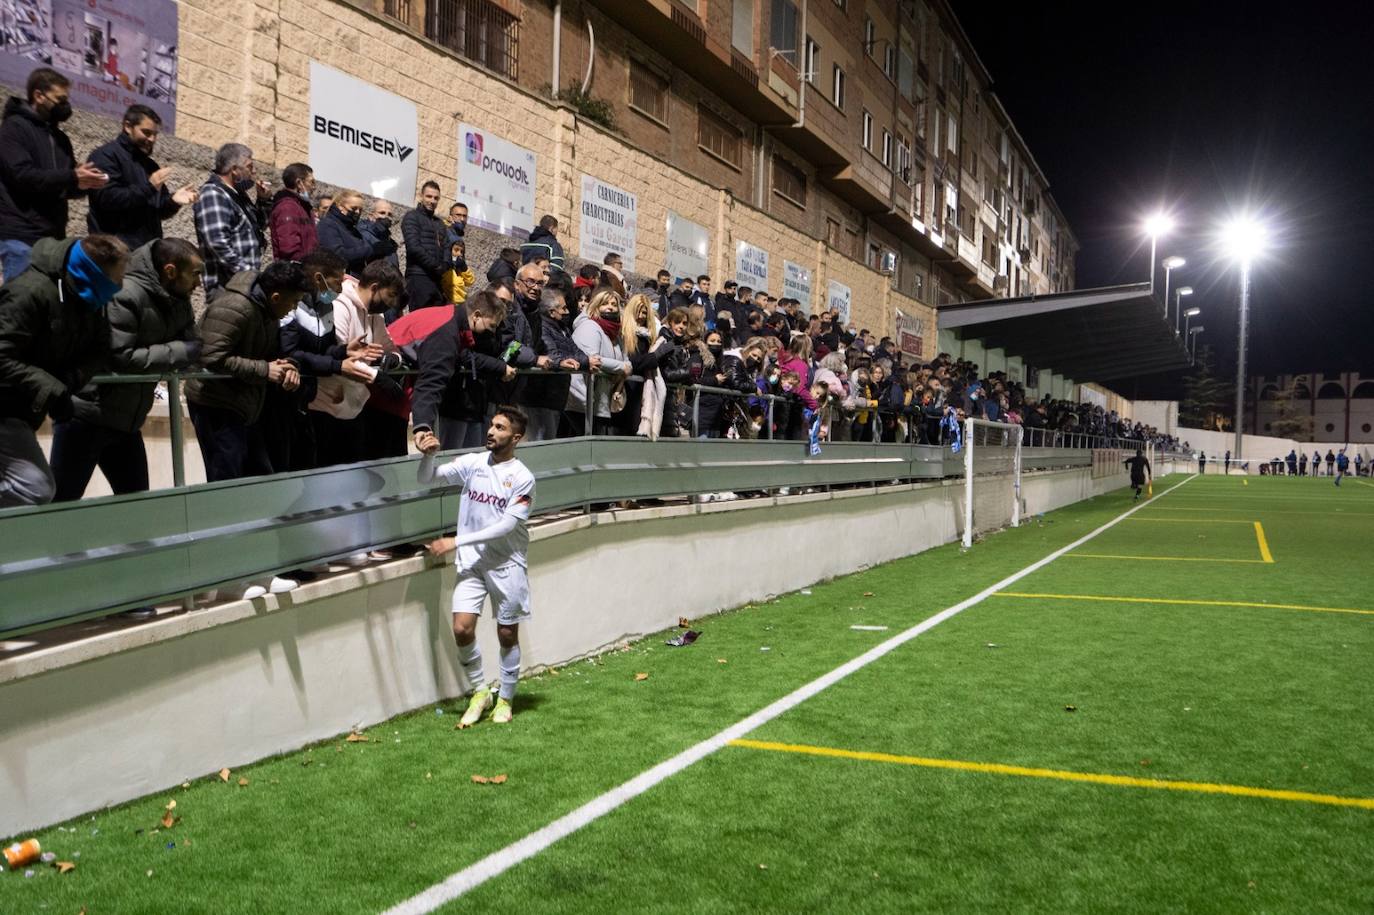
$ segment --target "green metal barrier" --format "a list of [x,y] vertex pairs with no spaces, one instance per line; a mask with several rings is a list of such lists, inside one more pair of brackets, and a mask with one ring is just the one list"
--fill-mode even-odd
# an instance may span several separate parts
[[[0,634],[11,634],[137,607],[372,549],[426,538],[453,526],[459,506],[454,490],[423,487],[416,480],[417,458],[409,457],[330,468],[0,512]],[[818,457],[807,455],[805,442],[610,438],[578,438],[522,445],[518,453],[537,478],[535,512],[541,514],[618,501],[729,490],[751,491],[937,479],[962,472],[961,460],[934,446],[829,442]]]

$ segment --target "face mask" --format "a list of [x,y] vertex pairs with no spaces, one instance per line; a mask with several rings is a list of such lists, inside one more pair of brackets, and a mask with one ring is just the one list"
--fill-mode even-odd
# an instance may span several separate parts
[[356,226],[360,218],[360,212],[358,211],[343,213],[344,221],[351,226]]
[[375,224],[385,230],[389,230],[392,225],[392,219],[389,217],[383,217],[375,220]]
[[316,298],[319,304],[326,306],[331,305],[338,298],[339,293],[332,290],[326,285],[325,289],[316,293]]
[[768,378],[770,384],[777,384],[779,380],[779,375],[776,373],[771,373]]
[[52,108],[49,113],[49,119],[51,123],[61,123],[66,121],[72,116],[73,110],[69,101],[63,101]]
[[783,384],[782,389],[785,393],[789,393],[793,390],[793,386],[790,384]]
[[712,355],[718,359],[722,356],[724,350],[723,345],[714,345],[708,346],[708,350]]

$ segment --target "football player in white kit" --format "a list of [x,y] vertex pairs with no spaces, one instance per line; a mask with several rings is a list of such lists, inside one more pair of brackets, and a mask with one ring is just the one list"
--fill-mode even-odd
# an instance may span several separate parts
[[[435,467],[435,455],[441,444],[429,429],[416,433],[415,442],[422,455],[418,473],[420,483],[438,482],[462,487],[456,537],[440,538],[429,545],[430,554],[439,558],[456,549],[457,580],[452,605],[453,630],[461,663],[474,692],[458,728],[474,726],[490,708],[492,722],[509,724],[520,668],[519,624],[531,618],[527,571],[528,523],[536,480],[526,466],[513,455],[525,432],[528,418],[514,407],[501,407],[495,411],[486,434],[486,452],[462,454],[443,466]],[[500,649],[498,694],[494,699],[489,681],[484,678],[482,654],[476,640],[476,625],[489,595],[495,612]]]

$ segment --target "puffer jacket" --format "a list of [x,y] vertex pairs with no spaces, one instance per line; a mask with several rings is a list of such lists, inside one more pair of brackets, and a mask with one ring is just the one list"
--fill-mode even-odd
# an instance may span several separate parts
[[397,245],[389,235],[380,237],[364,236],[357,222],[350,223],[335,205],[321,218],[316,228],[320,248],[335,253],[347,263],[347,273],[356,277],[361,275],[367,263],[386,257],[397,250]]
[[33,248],[30,269],[0,286],[0,417],[21,419],[37,430],[54,401],[82,389],[93,374],[108,365],[110,342],[109,324],[103,312],[87,308],[66,276],[66,262],[75,240],[39,239]]
[[315,219],[307,201],[294,191],[281,188],[273,197],[269,220],[273,255],[275,259],[299,262],[319,246]]
[[422,207],[416,207],[403,216],[401,225],[406,255],[406,277],[426,277],[437,286],[450,263],[450,251],[444,247],[447,228],[442,220]]
[[[152,246],[157,242],[151,242],[134,251],[121,289],[106,309],[110,325],[111,367],[118,372],[133,374],[156,374],[196,365],[201,349],[190,298],[176,298],[163,287],[152,259]],[[90,423],[125,432],[132,432],[141,428],[154,402],[156,382],[89,385],[74,399],[75,417]]]
[[72,144],[66,133],[57,126],[41,119],[26,101],[17,97],[10,97],[5,104],[0,130],[0,239],[20,241],[32,245],[40,238],[64,239],[68,218],[68,199],[86,196],[87,192],[78,188]]
[[201,317],[198,326],[203,345],[201,363],[209,371],[233,375],[231,379],[213,380],[190,379],[186,385],[187,400],[197,404],[230,411],[245,423],[252,423],[259,417],[265,397],[270,362],[280,356],[279,323],[257,285],[258,271],[243,271],[233,276],[225,287],[216,294]]
[[527,264],[538,258],[544,258],[550,260],[550,274],[555,274],[564,270],[564,251],[559,241],[551,231],[540,226],[536,227],[530,234],[528,241],[520,246],[522,264]]
[[[628,372],[629,364],[618,339],[612,340],[593,319],[584,313],[577,316],[574,325],[573,340],[587,356],[598,355],[602,357],[602,368],[604,372]],[[602,377],[595,384],[596,398],[593,408],[596,416],[605,419],[610,417],[610,392],[614,385],[614,379]],[[571,377],[567,409],[585,413],[587,397],[585,376],[578,374]]]

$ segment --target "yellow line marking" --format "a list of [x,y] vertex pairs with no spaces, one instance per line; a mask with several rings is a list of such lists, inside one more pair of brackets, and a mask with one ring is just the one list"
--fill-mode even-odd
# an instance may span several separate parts
[[1198,524],[1214,523],[1225,524],[1250,524],[1251,522],[1247,520],[1225,519],[1203,519],[1183,518],[1179,519],[1165,518],[1131,517],[1126,521],[1135,522]]
[[1254,527],[1261,556],[1264,563],[1274,563],[1274,560],[1270,552],[1262,525],[1259,521],[1254,521]]
[[1350,797],[1282,789],[1273,789],[1218,783],[1168,780],[1029,767],[1003,764],[919,757],[742,739],[729,741],[731,746],[750,749],[912,766],[1116,786],[1225,795],[1309,803],[1374,810],[1374,798]]
[[1272,609],[1298,611],[1353,614],[1374,616],[1374,610],[1236,601],[1199,600],[1093,595],[1015,592],[997,592],[992,597],[1013,598],[1065,600],[1199,606],[1209,606]]
[[1101,559],[1124,560],[1162,561],[1205,562],[1250,564],[1265,564],[1265,559],[1239,559],[1196,557],[1155,556],[1103,554],[1071,552],[1064,555],[1066,559],[1071,557]]

